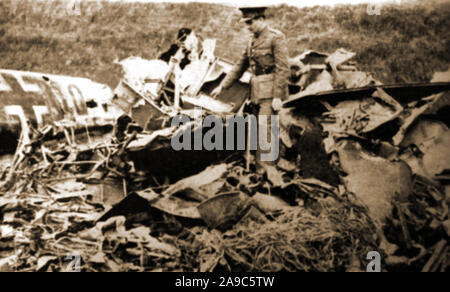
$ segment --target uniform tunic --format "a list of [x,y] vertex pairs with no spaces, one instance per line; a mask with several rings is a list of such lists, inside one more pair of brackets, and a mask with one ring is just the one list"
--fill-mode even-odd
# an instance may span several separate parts
[[288,92],[288,88],[287,84],[289,76],[288,58],[287,47],[285,37],[282,32],[266,27],[260,34],[254,35],[246,49],[239,60],[224,80],[223,87],[227,90],[237,80],[242,76],[244,72],[250,68],[252,74],[251,89],[251,100],[255,103],[260,103],[264,100],[276,98],[283,100],[287,98]]

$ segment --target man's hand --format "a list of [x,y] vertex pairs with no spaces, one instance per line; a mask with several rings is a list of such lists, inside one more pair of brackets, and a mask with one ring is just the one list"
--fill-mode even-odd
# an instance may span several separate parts
[[272,107],[274,111],[279,112],[282,108],[282,104],[283,106],[282,100],[278,98],[274,98],[272,102]]
[[211,94],[213,98],[217,98],[222,92],[223,90],[223,86],[221,85],[219,86],[213,90]]

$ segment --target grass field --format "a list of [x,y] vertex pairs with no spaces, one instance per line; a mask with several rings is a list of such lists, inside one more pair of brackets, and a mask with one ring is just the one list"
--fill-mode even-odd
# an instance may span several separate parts
[[[131,56],[139,56],[150,59],[169,46],[179,28],[190,27],[197,31],[202,37],[219,39],[216,55],[234,61],[246,45],[248,33],[238,21],[240,13],[231,7],[209,4],[163,4],[82,2],[78,9],[70,10],[65,2],[48,2],[25,0],[0,0],[0,68],[27,70],[87,77],[114,87],[120,78],[119,67],[112,62]],[[268,11],[269,20],[275,28],[282,30],[287,35],[290,55],[294,56],[308,49],[330,52],[341,47],[357,52],[356,60],[362,69],[374,73],[383,83],[429,81],[434,71],[447,70],[450,63],[450,3],[432,3],[428,1],[420,1],[416,4],[384,6],[379,16],[368,16],[365,5],[353,6],[299,8],[283,6],[272,8]]]

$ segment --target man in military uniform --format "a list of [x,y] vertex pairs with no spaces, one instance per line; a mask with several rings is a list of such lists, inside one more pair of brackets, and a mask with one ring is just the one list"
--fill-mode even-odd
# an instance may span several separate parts
[[[212,94],[215,97],[221,94],[222,90],[230,88],[234,82],[241,78],[244,72],[249,68],[252,74],[251,87],[251,101],[259,107],[258,116],[267,116],[268,125],[267,133],[270,138],[270,127],[271,115],[280,110],[282,105],[282,101],[286,99],[288,94],[288,85],[289,71],[287,47],[285,37],[282,33],[274,29],[270,28],[266,22],[265,15],[266,7],[244,7],[240,9],[243,15],[242,22],[248,25],[250,31],[253,35],[246,49],[232,71],[228,74],[219,87],[214,90]],[[258,172],[262,172],[262,164],[260,159],[261,153],[265,152],[258,147],[256,155],[257,168]],[[275,163],[266,162],[264,166],[272,165]]]

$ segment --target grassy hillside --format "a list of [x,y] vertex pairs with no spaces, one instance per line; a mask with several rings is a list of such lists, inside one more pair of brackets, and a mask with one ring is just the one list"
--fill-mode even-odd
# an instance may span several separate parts
[[[115,87],[119,72],[113,61],[130,56],[140,56],[144,58],[153,58],[170,44],[180,27],[192,27],[204,38],[218,38],[217,55],[234,61],[246,45],[248,33],[238,22],[239,12],[230,7],[208,4],[160,4],[83,2],[80,7],[81,16],[67,9],[67,3],[24,0],[0,0],[0,67],[88,77]],[[273,26],[283,31],[288,38],[290,56],[295,55],[309,49],[331,52],[340,47],[357,52],[357,60],[364,70],[371,71],[384,82],[408,82],[429,80],[435,71],[447,69],[450,62],[450,3],[431,4],[427,1],[422,4],[383,7],[380,17],[367,15],[365,6],[319,7],[301,9],[285,6],[271,8],[268,13]]]

